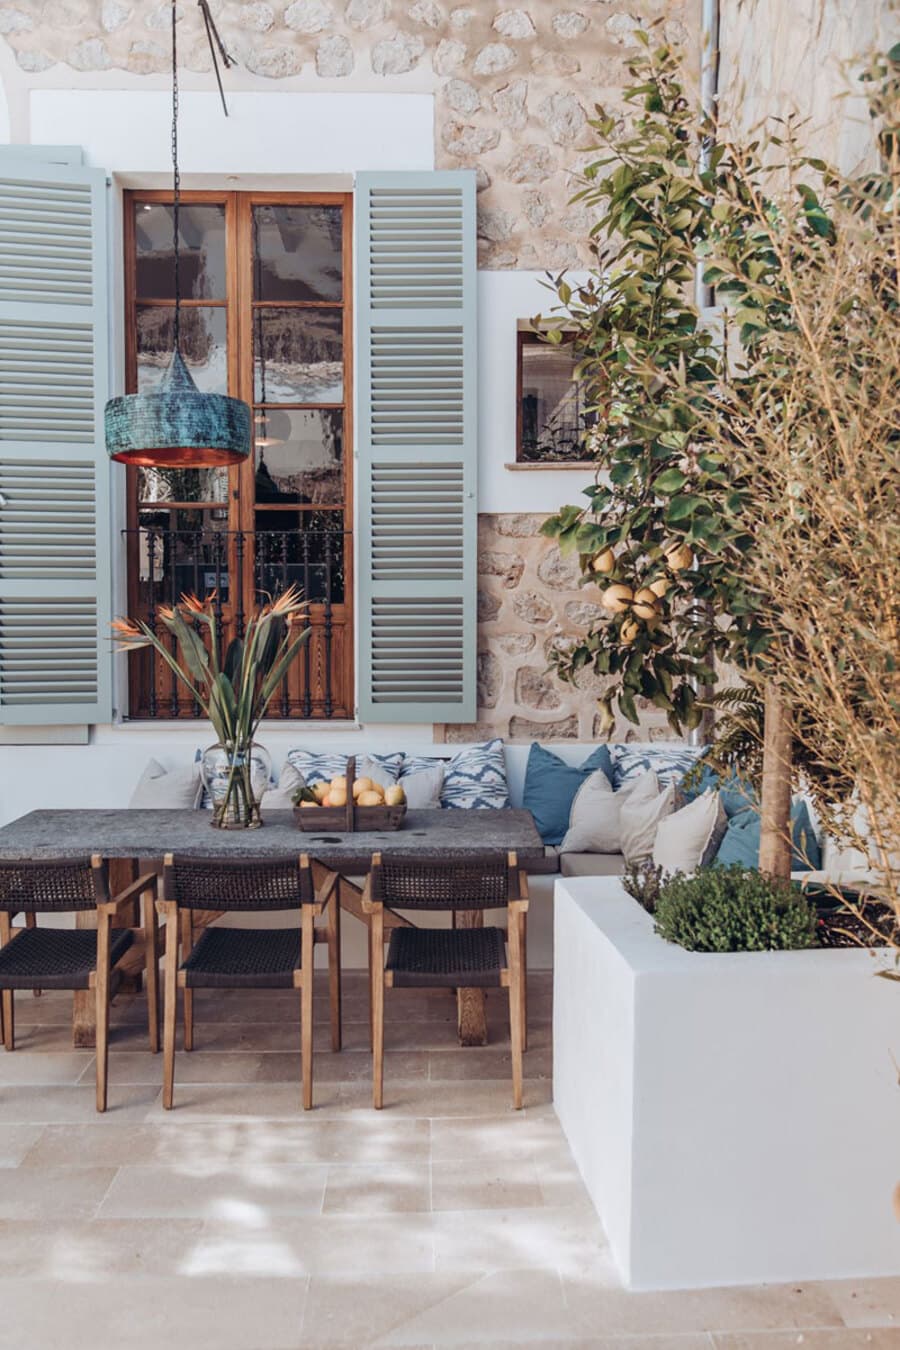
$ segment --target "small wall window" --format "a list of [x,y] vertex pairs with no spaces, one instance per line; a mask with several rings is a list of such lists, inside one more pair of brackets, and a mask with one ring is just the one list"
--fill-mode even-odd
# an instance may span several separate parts
[[573,377],[576,361],[571,344],[551,345],[533,331],[519,331],[517,335],[517,462],[523,464],[583,463],[590,458],[583,441],[587,430],[596,423],[596,414],[586,412],[583,403],[583,387]]

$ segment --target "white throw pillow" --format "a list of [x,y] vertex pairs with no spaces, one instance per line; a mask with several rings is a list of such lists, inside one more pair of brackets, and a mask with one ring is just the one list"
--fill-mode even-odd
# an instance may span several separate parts
[[659,821],[652,853],[653,863],[669,875],[679,872],[690,875],[701,866],[709,865],[715,856],[727,826],[727,819],[717,791],[707,790],[688,804]]
[[438,762],[428,767],[402,776],[401,785],[405,793],[407,804],[410,809],[438,809],[441,805],[441,796],[445,773],[444,763]]
[[579,788],[571,805],[568,830],[560,846],[560,853],[619,853],[621,849],[621,833],[620,816],[621,806],[630,794],[625,788],[617,794],[603,769],[598,769],[589,775]]
[[131,795],[129,809],[196,809],[200,806],[203,790],[197,763],[169,772],[154,759],[150,759]]
[[264,818],[267,811],[285,810],[293,811],[293,793],[297,788],[291,789],[280,784],[266,790],[262,796],[261,805],[261,812]]
[[674,811],[676,788],[672,783],[661,790],[655,773],[647,770],[637,781],[620,807],[621,849],[627,863],[644,861],[652,856],[659,822]]

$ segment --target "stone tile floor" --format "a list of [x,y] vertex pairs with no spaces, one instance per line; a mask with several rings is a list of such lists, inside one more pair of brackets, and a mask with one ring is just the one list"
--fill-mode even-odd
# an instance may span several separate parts
[[377,1116],[369,1107],[366,993],[361,974],[349,974],[345,986],[345,1051],[334,1057],[328,1051],[323,999],[319,1004],[316,1110],[300,1112],[297,1007],[293,995],[198,994],[195,1052],[177,1058],[175,1112],[161,1111],[161,1060],[145,1051],[142,999],[119,999],[114,1009],[109,1113],[94,1115],[92,1055],[71,1051],[68,996],[17,997],[18,1052],[0,1058],[0,1345],[11,1350],[108,1350],[314,1350],[318,1347],[534,1346],[591,1350],[843,1350],[900,1348],[900,1280],[636,1295],[619,1287],[602,1229],[574,1168],[550,1103],[550,977],[533,976],[525,1111],[511,1111],[504,999],[488,995],[492,1044],[484,1050],[460,1050],[455,1041],[454,1002],[448,994],[394,992],[387,1000],[386,1110]]

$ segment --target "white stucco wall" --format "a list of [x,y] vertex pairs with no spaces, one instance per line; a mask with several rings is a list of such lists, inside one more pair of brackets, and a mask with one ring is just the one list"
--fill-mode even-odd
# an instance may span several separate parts
[[[434,165],[433,95],[425,93],[241,92],[229,94],[229,118],[225,119],[216,93],[185,91],[181,100],[179,151],[184,186],[243,188],[350,187],[355,172],[377,169],[431,169]],[[39,88],[31,90],[28,99],[29,140],[34,144],[78,144],[89,162],[110,172],[115,188],[110,200],[110,249],[112,389],[123,390],[122,188],[169,185],[169,92],[128,89]],[[553,307],[543,272],[480,272],[478,280],[479,324],[479,512],[545,512],[576,498],[585,481],[585,471],[520,471],[506,467],[516,459],[516,322]],[[105,798],[126,768],[115,753],[105,769],[100,763],[112,753],[110,738],[135,746],[138,728],[125,726],[98,731],[94,741],[104,741],[104,755],[71,749],[87,778]],[[124,471],[112,468],[120,483],[114,490],[114,539],[124,525]],[[176,752],[185,734],[172,727],[153,731],[156,748]],[[291,741],[340,733],[336,726],[316,727],[303,724],[290,733]],[[434,728],[425,724],[404,728],[403,742],[431,742]],[[115,583],[115,608],[125,609],[124,558],[120,548]],[[125,709],[125,666],[118,662],[114,705]]]

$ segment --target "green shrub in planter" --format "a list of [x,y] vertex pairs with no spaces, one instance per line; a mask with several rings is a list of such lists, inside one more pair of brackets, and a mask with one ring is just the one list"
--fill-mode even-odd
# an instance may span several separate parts
[[628,865],[622,877],[623,888],[650,914],[655,913],[663,881],[663,869],[648,859],[640,862],[633,862]]
[[739,866],[719,867],[714,866],[686,877],[678,873],[662,886],[655,910],[656,932],[665,939],[692,951],[715,952],[766,951],[807,948],[814,943],[815,911],[799,891],[762,874]]

